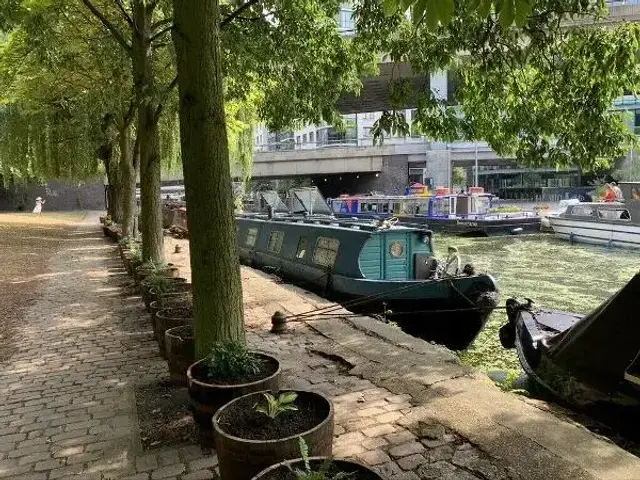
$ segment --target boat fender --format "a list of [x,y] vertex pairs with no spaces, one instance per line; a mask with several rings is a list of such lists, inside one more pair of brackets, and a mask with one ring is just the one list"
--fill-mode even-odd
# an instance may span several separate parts
[[522,227],[518,227],[511,230],[511,234],[513,235],[517,235],[522,233],[523,232],[523,228]]

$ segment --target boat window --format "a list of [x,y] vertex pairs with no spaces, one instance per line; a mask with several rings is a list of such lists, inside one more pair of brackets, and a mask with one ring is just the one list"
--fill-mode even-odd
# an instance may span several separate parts
[[255,246],[258,230],[257,228],[249,228],[247,234],[246,241],[246,245],[251,247]]
[[583,205],[578,205],[574,206],[571,212],[572,215],[581,216],[594,216],[594,212],[592,207],[591,206]]
[[389,251],[391,256],[395,258],[399,258],[404,256],[405,248],[405,242],[395,241],[390,244],[390,246]]
[[300,259],[304,258],[308,249],[308,242],[309,244],[307,237],[301,237],[299,241],[298,247],[297,249],[296,258]]
[[319,237],[316,243],[313,258],[314,263],[326,266],[333,266],[337,257],[339,247],[340,243],[338,239],[323,237]]
[[601,219],[610,220],[630,220],[630,212],[626,209],[599,209],[598,214]]
[[268,246],[268,250],[275,253],[279,253],[282,247],[284,236],[284,232],[279,231],[275,231],[270,234]]

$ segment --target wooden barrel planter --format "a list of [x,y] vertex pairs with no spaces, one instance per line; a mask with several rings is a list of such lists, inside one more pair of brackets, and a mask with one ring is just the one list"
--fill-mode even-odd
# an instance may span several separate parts
[[187,386],[187,371],[190,365],[194,363],[195,359],[195,340],[194,329],[192,325],[186,325],[168,329],[165,333],[165,348],[168,364],[170,380],[173,384]]
[[146,265],[142,265],[136,269],[136,275],[133,277],[138,285],[148,276],[155,272],[156,273],[170,278],[179,276],[179,269],[174,265],[170,263],[165,266],[157,267],[150,267]]
[[[143,299],[146,308],[149,313],[151,313],[150,304],[157,300],[162,296],[170,296],[176,294],[180,294],[183,296],[190,294],[192,287],[191,283],[186,283],[186,279],[179,277],[175,277],[171,279],[172,284],[169,292],[164,292],[159,296],[155,288],[151,288],[147,290],[142,287],[141,287]],[[140,285],[144,285],[144,281],[143,283]]]
[[187,376],[190,400],[194,418],[200,429],[202,441],[207,444],[211,444],[213,439],[211,419],[218,409],[233,399],[250,393],[268,390],[279,391],[281,383],[281,371],[280,362],[274,357],[257,352],[253,352],[263,360],[265,365],[262,378],[254,379],[233,384],[229,383],[216,383],[207,376],[207,363],[210,359],[203,359],[191,365],[187,372]]
[[[383,478],[375,472],[362,464],[356,462],[344,460],[337,460],[326,457],[312,457],[308,459],[310,466],[312,472],[317,472],[327,463],[330,465],[325,478],[335,478],[340,474],[346,474],[345,479],[352,480],[383,480]],[[298,470],[302,472],[306,472],[303,458],[294,460],[288,460],[272,466],[254,476],[252,480],[298,480],[294,470]]]
[[190,296],[184,294],[165,294],[159,299],[150,303],[150,321],[154,334],[154,336],[157,340],[157,313],[166,308],[173,308],[192,307],[192,302]]
[[167,357],[165,347],[165,332],[169,329],[176,327],[187,325],[193,326],[194,322],[193,311],[191,307],[187,305],[165,308],[156,313],[156,338],[158,342],[159,350],[161,356],[166,359]]
[[252,393],[236,399],[221,407],[212,419],[214,444],[218,459],[221,478],[232,480],[249,480],[268,467],[283,461],[300,457],[299,437],[303,437],[312,456],[331,457],[334,425],[334,412],[332,403],[327,397],[319,393],[306,391],[295,391],[298,395],[295,404],[298,410],[284,412],[272,419],[254,409],[256,405],[267,403],[262,392]]

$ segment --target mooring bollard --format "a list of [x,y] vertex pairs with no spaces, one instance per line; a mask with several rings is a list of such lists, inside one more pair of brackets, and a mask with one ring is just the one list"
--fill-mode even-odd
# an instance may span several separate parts
[[287,328],[286,322],[286,316],[283,312],[277,311],[273,315],[271,319],[272,324],[271,333],[275,333],[278,334],[286,332]]

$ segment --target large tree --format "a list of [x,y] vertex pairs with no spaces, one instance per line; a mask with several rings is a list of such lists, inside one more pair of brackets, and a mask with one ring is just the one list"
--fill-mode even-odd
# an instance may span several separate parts
[[[33,3],[20,16],[19,21],[1,48],[0,59],[0,84],[3,90],[4,120],[12,125],[11,132],[6,127],[0,134],[6,134],[2,147],[2,166],[15,177],[66,178],[83,178],[97,175],[97,159],[105,163],[103,167],[112,188],[110,212],[122,225],[125,234],[130,234],[135,210],[136,174],[131,135],[134,112],[133,83],[127,69],[126,58],[118,48],[117,43],[101,29],[86,24],[84,8],[53,2]],[[14,145],[23,145],[22,154],[16,154]]]
[[174,0],[174,37],[178,68],[182,155],[189,221],[196,329],[197,356],[206,355],[214,342],[244,339],[244,325],[242,295],[233,207],[224,111],[225,102],[246,98],[252,86],[261,94],[255,98],[262,118],[274,128],[290,127],[302,122],[336,121],[338,117],[335,105],[340,94],[347,89],[355,90],[359,84],[359,74],[373,63],[375,53],[363,51],[339,35],[336,20],[339,2],[323,0],[250,1],[220,6],[216,0],[200,1]]
[[139,157],[141,204],[141,227],[143,260],[161,263],[164,257],[160,190],[161,184],[161,150],[160,121],[164,106],[176,83],[177,79],[167,81],[162,77],[172,70],[171,52],[160,55],[159,50],[168,47],[167,38],[172,19],[167,14],[166,2],[158,0],[131,0],[127,6],[123,0],[102,1],[74,0],[82,3],[112,36],[129,59],[135,90],[135,100],[137,107],[136,143]]

